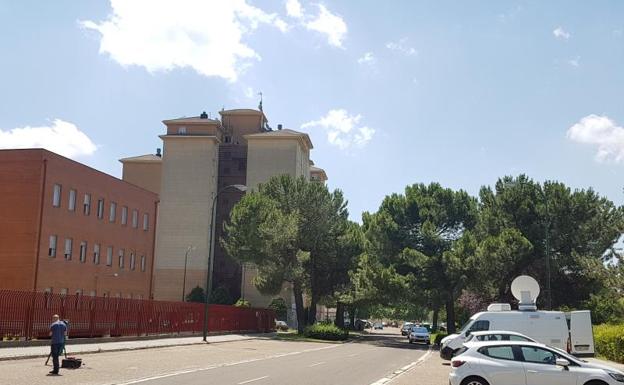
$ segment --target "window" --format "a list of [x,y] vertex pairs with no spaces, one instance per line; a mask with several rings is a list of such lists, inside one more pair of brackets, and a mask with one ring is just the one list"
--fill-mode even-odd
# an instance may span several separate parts
[[483,354],[492,358],[510,360],[514,360],[513,350],[511,346],[492,346],[488,347],[484,347],[479,349],[478,351]]
[[96,295],[96,293],[93,289],[91,292],[90,290],[90,295],[91,297],[95,297]]
[[106,265],[108,266],[112,266],[113,254],[113,248],[114,247],[110,246],[108,247],[107,248],[107,254]]
[[227,136],[227,134],[224,138],[224,142],[227,143],[231,143],[231,136]]
[[469,330],[472,332],[479,331],[485,331],[489,330],[489,326],[490,322],[486,320],[480,320],[475,322],[474,322],[471,326]]
[[76,190],[72,189],[69,191],[68,210],[71,211],[75,211],[76,203],[76,197],[77,193]]
[[144,212],[143,219],[143,230],[146,231],[149,229],[149,214],[145,213]]
[[53,189],[53,201],[52,203],[53,207],[60,207],[61,197],[61,185],[59,184],[54,184]]
[[61,288],[60,290],[60,294],[63,295],[67,295],[68,291],[68,289],[66,288]]
[[182,126],[178,128],[178,134],[186,134],[186,127]]
[[100,258],[100,244],[94,244],[94,248],[93,261],[94,264],[99,264]]
[[99,199],[97,203],[97,218],[99,219],[103,219],[104,213],[104,199]]
[[527,342],[531,342],[531,340],[527,339],[527,338],[515,335],[503,335],[503,340],[518,341]]
[[119,268],[123,269],[124,267],[124,249],[119,249],[118,254],[118,262]]
[[78,296],[82,295],[83,291],[82,289],[77,289],[75,293],[77,296]]
[[80,262],[84,263],[85,261],[86,263],[87,249],[87,243],[86,241],[82,241],[80,245],[80,256],[79,254]]
[[224,167],[223,172],[224,175],[228,175],[232,172],[231,171],[230,167]]
[[545,349],[537,347],[527,346],[522,346],[521,349],[525,361],[527,362],[544,364],[555,365],[556,361],[556,357],[555,353]]
[[70,238],[66,238],[65,241],[65,246],[64,255],[66,260],[71,260],[72,256],[72,239]]
[[56,256],[57,240],[57,236],[55,235],[50,235],[49,240],[49,250],[48,254],[50,257],[54,257]]
[[130,254],[130,268],[131,270],[135,270],[135,255],[132,251]]
[[90,215],[90,209],[91,199],[91,195],[89,194],[85,194],[84,196],[83,211],[84,215]]
[[132,211],[132,227],[134,228],[138,228],[138,209],[137,211],[136,209]]
[[146,268],[146,261],[145,256],[141,256],[140,265],[141,263],[141,271],[145,272]]
[[122,225],[126,225],[127,224],[128,208],[129,207],[124,206],[122,207],[121,218],[121,223]]
[[116,206],[117,206],[116,202],[112,202],[110,203],[109,216],[109,222],[115,222],[116,218]]

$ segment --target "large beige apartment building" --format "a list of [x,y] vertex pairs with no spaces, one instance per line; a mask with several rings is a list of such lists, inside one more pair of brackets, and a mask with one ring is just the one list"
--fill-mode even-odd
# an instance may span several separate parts
[[[246,185],[251,191],[275,175],[302,176],[321,183],[328,179],[325,172],[314,165],[310,158],[312,143],[307,134],[288,129],[271,129],[262,110],[246,109],[220,110],[220,119],[210,119],[205,112],[196,117],[165,120],[166,134],[159,136],[163,141],[163,152],[122,159],[124,180],[159,194],[160,199],[157,223],[153,290],[155,299],[180,301],[196,285],[205,288],[208,263],[208,248],[211,242],[210,229],[212,202],[217,193],[221,191],[217,199],[215,227],[215,240],[222,236],[223,221],[227,220],[231,209],[240,199],[244,193],[234,188],[222,190],[229,185]],[[214,253],[213,289],[221,287],[229,293],[233,300],[243,297],[254,306],[267,306],[272,297],[260,295],[251,282],[256,273],[252,265],[243,268],[224,251],[216,241]],[[290,303],[292,295],[288,287],[284,287],[282,297]]]

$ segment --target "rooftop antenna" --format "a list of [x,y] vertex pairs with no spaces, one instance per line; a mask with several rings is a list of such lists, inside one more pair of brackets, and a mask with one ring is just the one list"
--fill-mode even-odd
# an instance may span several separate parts
[[263,94],[264,93],[260,92],[258,94],[260,97],[260,101],[258,107],[259,110],[262,111],[263,111]]
[[512,281],[511,290],[514,297],[519,301],[518,308],[520,310],[529,311],[533,311],[537,310],[536,304],[536,300],[540,293],[540,288],[538,282],[532,277],[526,275],[522,275],[517,277]]

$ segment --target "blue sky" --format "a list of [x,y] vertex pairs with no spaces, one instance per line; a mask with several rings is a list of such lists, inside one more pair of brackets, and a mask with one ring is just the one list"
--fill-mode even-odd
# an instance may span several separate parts
[[499,176],[525,173],[537,180],[556,179],[576,188],[592,187],[621,205],[624,201],[622,170],[624,165],[624,1],[386,1],[191,1],[0,1],[0,85],[0,148],[44,146],[114,175],[122,175],[118,158],[154,152],[160,143],[164,119],[196,115],[205,110],[214,117],[221,108],[256,108],[260,90],[264,95],[264,106],[271,125],[307,131],[314,142],[313,160],[327,171],[330,187],[343,189],[349,201],[352,218],[358,220],[361,212],[375,210],[386,194],[402,191],[406,184],[435,181],[476,194],[481,185],[492,185]]

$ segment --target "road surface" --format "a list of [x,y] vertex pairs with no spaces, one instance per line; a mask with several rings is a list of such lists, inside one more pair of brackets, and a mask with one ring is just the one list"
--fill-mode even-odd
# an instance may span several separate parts
[[401,337],[397,329],[387,329],[383,331],[377,331],[355,342],[342,344],[289,341],[262,339],[216,344],[187,346],[91,354],[81,356],[86,364],[79,370],[61,370],[62,377],[45,376],[51,368],[43,365],[44,359],[33,359],[1,362],[0,384],[22,385],[43,384],[82,384],[105,385],[109,384],[128,385],[134,384],[155,385],[204,385],[208,384],[231,385],[323,385],[366,385],[377,384],[400,385],[404,384],[447,385],[448,366],[442,366],[436,352],[423,345],[409,345],[405,337]]

